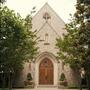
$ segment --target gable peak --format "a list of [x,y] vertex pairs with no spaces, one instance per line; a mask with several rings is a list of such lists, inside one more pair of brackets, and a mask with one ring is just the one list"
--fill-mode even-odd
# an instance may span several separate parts
[[49,6],[50,5],[46,2],[44,5],[44,6],[47,5]]
[[50,7],[51,9],[51,7],[47,2],[42,6],[45,7]]

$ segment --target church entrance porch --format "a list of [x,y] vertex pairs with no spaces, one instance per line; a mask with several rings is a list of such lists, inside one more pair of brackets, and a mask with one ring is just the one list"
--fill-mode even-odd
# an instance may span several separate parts
[[39,84],[42,85],[53,85],[53,77],[54,79],[53,75],[54,77],[53,72],[53,65],[52,61],[47,58],[44,58],[41,62],[39,68]]
[[58,80],[58,63],[55,57],[52,53],[46,52],[42,52],[44,53],[39,54],[35,62],[35,72],[34,76],[35,74],[34,79],[35,85],[36,87],[41,86],[48,86],[46,85],[53,86],[57,86]]

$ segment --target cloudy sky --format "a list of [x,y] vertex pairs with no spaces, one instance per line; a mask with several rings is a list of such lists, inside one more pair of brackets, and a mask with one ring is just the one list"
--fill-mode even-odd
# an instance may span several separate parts
[[15,12],[21,13],[19,14],[23,17],[24,17],[28,14],[30,14],[30,12],[34,6],[36,7],[36,11],[37,13],[39,9],[47,2],[53,9],[53,11],[54,9],[56,13],[67,23],[69,20],[67,19],[71,19],[70,18],[69,14],[72,13],[70,14],[74,14],[75,10],[75,8],[76,0],[7,0],[6,4],[10,9],[15,10]]

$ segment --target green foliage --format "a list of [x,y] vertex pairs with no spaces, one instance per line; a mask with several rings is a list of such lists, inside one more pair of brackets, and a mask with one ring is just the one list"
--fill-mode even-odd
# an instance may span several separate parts
[[56,46],[57,46],[59,50],[58,54],[58,58],[62,59],[65,63],[69,63],[71,67],[76,69],[79,68],[78,70],[83,67],[85,70],[88,83],[89,89],[90,87],[90,0],[77,0],[76,9],[76,11],[70,23],[65,25],[67,26],[66,27],[67,33],[68,34],[64,35],[63,39],[61,38],[57,39],[57,43]]
[[[72,18],[72,19],[71,23],[67,24],[66,23],[66,28],[65,29],[67,30],[67,34],[65,35],[64,35],[63,39],[61,38],[57,39],[57,43],[56,46],[58,47],[59,51],[57,54],[58,54],[58,58],[59,58],[65,62],[65,63],[69,63],[71,67],[74,67],[72,68],[77,67],[79,68],[80,64],[78,63],[80,62],[82,57],[81,56],[82,52],[83,54],[83,47],[81,51],[79,49],[80,46],[78,44],[78,37],[77,36],[78,32],[78,28],[76,27],[77,23],[76,24],[75,18]],[[81,52],[77,52],[77,50],[79,51]]]
[[3,88],[5,89],[0,88],[0,90],[11,90],[8,88]]
[[[3,5],[6,1],[7,0],[0,0],[0,76],[4,76],[0,78],[1,80],[1,84],[0,86],[4,87],[3,88],[7,87],[8,84],[9,90],[10,90],[10,89],[12,85],[9,84],[12,84],[12,79],[17,73],[23,69],[23,64],[27,61],[31,61],[29,60],[33,61],[37,53],[37,49],[38,49],[36,45],[37,43],[36,31],[34,32],[31,31],[32,25],[32,19],[31,15],[27,15],[27,17],[25,19],[21,18],[20,14],[19,13],[15,14],[13,10],[7,9],[9,8]],[[29,79],[31,79],[30,76]],[[8,80],[8,81],[6,80],[7,78]]]
[[[77,4],[76,6],[77,10],[75,14],[75,18],[74,16],[69,24],[66,24],[66,28],[65,29],[67,30],[67,34],[66,36],[65,34],[63,39],[61,38],[57,39],[57,44],[56,44],[59,50],[58,55],[58,57],[63,59],[66,63],[70,63],[71,66],[76,68],[76,66],[79,68],[83,66],[84,63],[85,65],[85,61],[87,64],[86,60],[88,59],[86,59],[87,57],[90,53],[90,47],[89,49],[90,45],[90,21],[89,23],[90,18],[89,20],[90,17],[85,17],[87,16],[83,14],[87,12],[86,11],[85,7],[86,9],[86,6],[88,11],[87,13],[90,14],[89,10],[90,11],[89,7],[90,9],[89,5],[88,5],[85,3],[80,3],[80,0],[78,0]],[[84,47],[88,46],[88,49]],[[84,66],[88,67],[87,65]],[[88,64],[89,66],[89,61]],[[85,8],[85,11],[84,10]]]
[[37,39],[35,32],[33,32],[30,30],[32,25],[31,23],[32,19],[30,15],[29,15],[24,19],[23,20],[19,14],[16,15],[13,10],[9,10],[5,5],[5,7],[1,7],[0,12],[0,67],[3,66],[3,69],[1,69],[5,72],[10,72],[8,71],[13,70],[14,72],[18,70],[23,68],[23,65],[25,61],[34,60],[32,59],[36,56],[37,52],[36,41]]
[[[0,74],[4,74],[4,76],[5,77],[1,78],[3,83],[7,82],[6,81],[5,78],[8,78],[9,80],[9,77],[11,74],[14,75],[19,71],[21,71],[23,68],[24,63],[31,60],[32,62],[35,57],[37,53],[37,49],[38,49],[36,45],[37,43],[37,41],[36,32],[32,32],[31,30],[32,26],[32,19],[31,15],[26,15],[28,16],[24,19],[20,17],[19,13],[15,14],[14,11],[9,9],[5,6],[1,6],[0,9]],[[8,86],[10,89],[10,79],[8,82]],[[3,85],[4,87],[6,86],[4,85]],[[31,79],[30,77],[29,79]],[[12,77],[11,78],[12,80]]]
[[27,80],[30,80],[31,82],[32,78],[31,73],[28,73],[27,76]]
[[7,1],[5,0],[0,0],[0,5],[2,2],[2,4]]
[[62,73],[60,77],[60,81],[62,81],[66,80],[64,73]]

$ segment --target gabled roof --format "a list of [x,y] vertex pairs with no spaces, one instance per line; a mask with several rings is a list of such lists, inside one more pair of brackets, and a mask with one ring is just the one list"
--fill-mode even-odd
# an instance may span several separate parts
[[46,7],[46,10],[48,8],[52,10],[52,12],[54,12],[60,20],[62,20],[63,23],[65,24],[65,23],[61,18],[53,9],[50,5],[46,2],[42,8],[33,16],[33,19],[36,15],[37,17],[37,15],[42,9]]
[[[48,21],[47,19],[48,24],[52,29],[55,33],[56,31],[56,34],[60,36],[64,31],[63,28],[65,27],[65,23],[64,22],[57,14],[49,5],[50,4],[46,3],[45,4],[36,14],[33,18],[32,21],[33,27],[32,25],[32,30],[37,30],[37,32],[39,32],[45,23],[46,22],[45,18],[46,19],[43,15],[48,15],[47,17]],[[49,17],[50,17],[50,18],[49,19]]]

